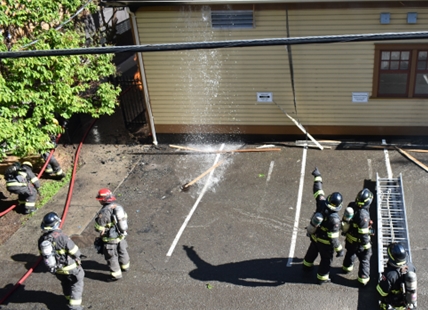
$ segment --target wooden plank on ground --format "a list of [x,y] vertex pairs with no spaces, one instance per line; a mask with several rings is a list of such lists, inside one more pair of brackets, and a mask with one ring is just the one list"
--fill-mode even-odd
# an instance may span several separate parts
[[229,150],[213,151],[209,151],[192,148],[183,146],[173,145],[168,145],[172,148],[176,148],[178,149],[191,151],[203,153],[213,153],[217,154],[218,153],[229,153],[248,152],[266,152],[277,151],[281,151],[281,148],[270,148],[250,149],[241,149]]
[[412,161],[423,169],[427,172],[428,172],[428,167],[418,160],[411,155],[406,152],[403,150],[397,147],[396,148],[397,150],[406,157]]

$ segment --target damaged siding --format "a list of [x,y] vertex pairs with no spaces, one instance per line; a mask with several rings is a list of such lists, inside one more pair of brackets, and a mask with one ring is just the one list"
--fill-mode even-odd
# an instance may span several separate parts
[[[156,125],[172,124],[177,125],[264,125],[268,124],[283,125],[286,117],[274,103],[257,103],[256,92],[273,92],[275,101],[283,104],[285,109],[293,111],[294,107],[292,98],[287,50],[284,46],[271,46],[269,47],[232,48],[223,49],[144,53],[144,60],[152,107]],[[286,37],[286,23],[285,10],[255,11],[256,28],[252,29],[212,30],[210,22],[210,11],[205,7],[187,8],[179,11],[138,11],[137,20],[141,44],[233,40],[242,40],[271,37]]]
[[[372,90],[375,42],[292,45],[292,50],[297,106],[297,115],[294,107],[287,49],[283,46],[251,47],[144,53],[144,60],[153,113],[159,132],[171,125],[198,127],[204,125],[206,130],[215,132],[214,127],[219,125],[238,126],[273,126],[292,125],[290,121],[274,103],[257,103],[256,92],[272,92],[274,101],[306,127],[327,126],[425,126],[428,115],[427,99],[371,99],[366,103],[351,103],[352,92],[366,92],[370,95]],[[255,29],[211,30],[209,6],[157,7],[140,8],[136,15],[141,44],[150,44],[234,40],[244,40],[287,37],[286,10],[283,5],[273,10],[271,6],[265,9],[259,4],[254,11]],[[391,25],[380,25],[379,14],[387,9],[380,8],[348,9],[308,9],[288,11],[290,36],[295,37],[411,31],[425,31],[428,25],[428,9],[413,9],[418,12],[418,24],[406,24],[406,14],[413,8],[390,8],[386,10],[391,13]]]

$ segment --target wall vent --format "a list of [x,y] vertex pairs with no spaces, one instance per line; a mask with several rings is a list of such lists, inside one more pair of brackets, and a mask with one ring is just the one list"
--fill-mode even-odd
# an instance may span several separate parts
[[232,28],[237,29],[246,29],[253,28],[254,24],[253,11],[251,10],[246,10],[234,11],[228,10],[230,11],[211,11],[211,20],[213,29],[228,29]]

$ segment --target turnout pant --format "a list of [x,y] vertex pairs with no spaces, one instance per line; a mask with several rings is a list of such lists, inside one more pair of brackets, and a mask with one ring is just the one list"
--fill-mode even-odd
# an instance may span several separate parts
[[[45,172],[49,174],[61,175],[63,172],[61,168],[59,163],[54,156],[55,155],[52,155],[48,164],[46,167],[46,168]],[[42,154],[42,158],[46,161],[50,153],[49,152],[45,152],[47,153]]]
[[323,281],[329,279],[329,273],[331,264],[333,260],[334,250],[332,246],[311,240],[311,243],[304,258],[304,264],[309,267],[313,265],[313,264],[319,253],[321,260],[318,269],[317,276],[318,280]]
[[104,243],[103,253],[106,260],[110,269],[110,273],[113,278],[118,279],[122,278],[122,271],[126,271],[129,269],[129,265],[130,259],[127,250],[128,245],[126,240],[124,239],[117,243]]
[[363,283],[370,279],[370,259],[372,255],[372,248],[367,249],[363,249],[362,247],[357,244],[352,244],[347,241],[345,247],[347,251],[345,257],[343,261],[343,269],[349,271],[353,270],[353,265],[356,258],[358,258],[359,262],[360,262],[358,274],[358,280]]
[[56,277],[60,280],[64,295],[69,302],[67,307],[72,310],[79,310],[83,309],[81,305],[82,303],[82,299],[84,284],[84,276],[85,274],[83,268],[80,266],[74,269],[69,271],[69,274],[56,274]]
[[13,186],[7,187],[7,190],[11,193],[17,194],[18,196],[18,203],[19,205],[23,205],[25,208],[25,213],[27,214],[32,212],[36,210],[35,206],[36,204],[37,196],[37,192],[35,188],[31,185],[27,186]]

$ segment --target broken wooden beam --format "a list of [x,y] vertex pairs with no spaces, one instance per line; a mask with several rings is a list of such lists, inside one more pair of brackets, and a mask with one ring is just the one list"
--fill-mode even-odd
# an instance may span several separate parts
[[395,148],[403,155],[412,161],[423,169],[427,172],[428,172],[428,167],[418,160],[403,150],[397,147]]
[[249,149],[241,149],[229,150],[213,151],[209,151],[192,148],[183,146],[173,145],[168,145],[172,148],[176,148],[178,149],[191,151],[203,153],[216,153],[214,154],[223,153],[229,153],[248,152],[264,152],[277,151],[281,151],[281,148],[269,148]]

